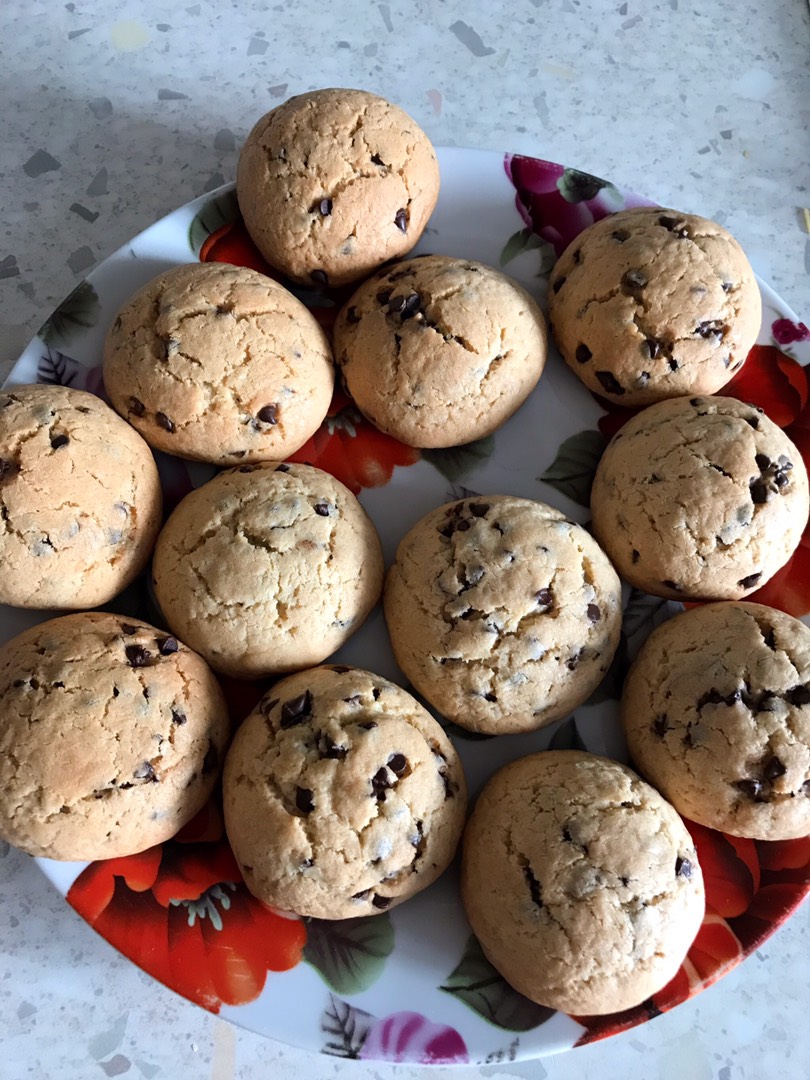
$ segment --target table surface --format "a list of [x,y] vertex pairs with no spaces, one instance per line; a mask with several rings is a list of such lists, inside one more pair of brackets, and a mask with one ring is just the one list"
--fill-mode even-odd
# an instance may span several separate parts
[[[290,2],[128,0],[52,3],[45,0],[3,0],[0,22],[5,107],[0,113],[0,171],[4,193],[0,272],[0,372],[3,376],[48,313],[88,271],[130,237],[189,199],[233,178],[240,145],[256,118],[288,96],[319,86],[357,86],[398,102],[420,122],[435,143],[522,152],[577,166],[669,205],[722,221],[739,238],[758,274],[807,319],[810,242],[801,209],[810,203],[810,14],[803,0],[519,0],[504,6],[479,0]],[[424,1070],[349,1063],[294,1050],[234,1027],[173,995],[119,956],[67,907],[29,858],[3,844],[0,848],[0,1078],[172,1077],[230,1079],[424,1076]],[[717,1080],[809,1076],[808,904],[755,955],[702,996],[623,1036],[551,1059],[481,1068],[486,1076]],[[441,1071],[450,1080],[476,1074],[470,1068]]]

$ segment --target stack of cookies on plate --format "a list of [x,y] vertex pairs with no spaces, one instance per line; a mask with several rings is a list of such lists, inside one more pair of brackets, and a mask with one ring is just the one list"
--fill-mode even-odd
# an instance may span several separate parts
[[[547,322],[535,298],[492,266],[439,254],[405,259],[421,237],[438,198],[440,172],[429,139],[401,109],[364,91],[324,90],[293,98],[258,121],[241,152],[236,190],[246,226],[265,259],[292,282],[347,291],[330,341],[309,310],[282,285],[257,271],[225,264],[184,264],[159,275],[125,303],[108,331],[103,363],[110,408],[93,395],[58,387],[16,387],[0,397],[1,601],[20,607],[72,611],[34,626],[0,649],[0,835],[30,853],[58,859],[101,859],[136,852],[174,836],[222,782],[226,828],[246,884],[262,901],[304,916],[337,919],[380,913],[423,890],[449,866],[464,833],[460,896],[488,959],[517,989],[539,1003],[583,1014],[613,1011],[642,1002],[674,976],[704,917],[703,883],[695,846],[679,814],[736,835],[785,839],[810,832],[810,631],[790,616],[742,600],[779,570],[795,549],[808,516],[808,481],[798,450],[759,409],[717,394],[745,360],[760,325],[759,289],[740,247],[724,229],[701,218],[648,207],[617,213],[583,232],[561,257],[550,278],[549,315],[559,352],[587,388],[638,412],[610,442],[594,478],[591,533],[551,506],[502,491],[467,497],[433,509],[404,536],[386,578],[376,527],[353,494],[326,471],[286,461],[320,428],[337,378],[371,424],[413,448],[453,447],[484,437],[504,424],[536,388],[547,360]],[[490,778],[467,823],[467,789],[460,758],[443,727],[414,694],[370,671],[326,662],[359,628],[381,598],[395,658],[416,693],[444,719],[476,733],[500,736],[547,727],[587,700],[611,665],[621,634],[622,581],[661,597],[712,602],[681,614],[652,633],[629,672],[621,708],[631,756],[646,780],[615,761],[578,751],[548,751],[515,760]],[[162,520],[160,485],[152,449],[221,468]],[[123,593],[149,560],[162,629],[138,617],[91,611]],[[278,679],[231,737],[221,678]]]

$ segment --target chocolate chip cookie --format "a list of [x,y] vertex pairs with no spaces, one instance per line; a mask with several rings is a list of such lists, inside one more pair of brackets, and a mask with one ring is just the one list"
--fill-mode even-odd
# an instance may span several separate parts
[[568,365],[590,390],[629,408],[680,395],[713,393],[722,388],[742,365],[759,332],[761,321],[761,297],[754,273],[738,242],[722,226],[701,217],[655,207],[638,207],[606,217],[586,229],[566,248],[550,276],[549,311],[555,341]]
[[674,599],[740,599],[766,583],[787,562],[799,542],[808,517],[808,477],[800,453],[784,432],[756,407],[727,397],[692,397],[659,402],[633,417],[611,440],[597,468],[591,494],[592,530],[625,580],[648,593]]
[[334,379],[331,349],[324,332],[308,308],[277,282],[251,269],[218,263],[180,265],[154,278],[121,308],[107,334],[104,352],[104,384],[113,406],[153,447],[184,458],[228,465],[259,460],[282,460],[298,450],[318,428],[331,402]]
[[174,637],[136,619],[104,613],[78,613],[39,623],[0,648],[0,836],[30,854],[61,860],[98,860],[130,855],[169,839],[204,805],[218,777],[229,733],[227,708],[221,690],[205,662]]
[[586,530],[546,504],[509,496],[480,496],[440,506],[421,519],[401,541],[385,585],[384,610],[396,660],[416,688],[444,716],[469,730],[497,734],[533,730],[557,720],[587,699],[609,667],[619,639],[621,618],[620,582],[608,559]]
[[745,602],[712,604],[692,609],[659,626],[645,642],[627,677],[622,698],[622,719],[631,756],[643,775],[684,815],[702,824],[731,834],[765,840],[795,839],[810,834],[810,628],[785,613],[761,605]]
[[129,585],[148,561],[160,525],[162,498],[157,468],[146,442],[96,395],[56,385],[15,386],[0,393],[0,603],[26,608],[73,609],[103,605]]
[[384,562],[377,531],[353,494],[331,475],[311,466],[265,462],[226,470],[185,497],[169,518],[157,541],[153,564],[155,592],[164,616],[175,633],[201,653],[216,671],[239,678],[255,678],[310,666],[330,656],[358,629],[380,597]]
[[439,168],[431,142],[416,122],[402,110],[372,93],[350,89],[322,89],[295,96],[262,117],[250,132],[238,160],[237,194],[244,221],[256,245],[268,261],[296,281],[320,285],[340,285],[359,280],[390,259],[407,254],[419,240],[439,195]]
[[341,312],[335,327],[335,354],[347,389],[362,413],[381,430],[414,447],[445,447],[467,443],[492,433],[518,409],[538,382],[545,363],[547,347],[546,321],[535,301],[511,279],[484,264],[441,256],[426,256],[403,262],[363,283]]
[[460,760],[440,726],[418,702],[401,688],[371,672],[336,665],[303,671],[279,682],[240,727],[227,757],[223,780],[225,820],[228,837],[249,889],[264,902],[305,916],[338,919],[377,914],[396,905],[432,883],[451,862],[466,818],[466,787]]
[[463,838],[461,893],[466,913],[488,959],[515,989],[537,1003],[574,1014],[605,1014],[636,1006],[665,986],[678,970],[701,925],[705,904],[702,874],[691,837],[674,809],[653,789],[620,763],[578,751],[550,751],[515,760],[492,777],[479,797]]

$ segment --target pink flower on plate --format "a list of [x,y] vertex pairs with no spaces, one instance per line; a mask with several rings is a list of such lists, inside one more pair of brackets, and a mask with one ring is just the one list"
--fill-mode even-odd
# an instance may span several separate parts
[[810,330],[803,322],[795,323],[788,319],[783,318],[773,321],[771,328],[771,332],[774,339],[780,344],[785,345],[810,339]]
[[461,1064],[470,1062],[466,1045],[460,1034],[451,1027],[431,1021],[417,1012],[402,1011],[374,1021],[365,1037],[359,1056],[363,1059],[425,1064]]

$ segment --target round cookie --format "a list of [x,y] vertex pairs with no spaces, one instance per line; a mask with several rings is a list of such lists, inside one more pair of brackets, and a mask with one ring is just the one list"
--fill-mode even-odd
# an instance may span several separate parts
[[610,562],[586,530],[546,504],[509,496],[480,496],[440,506],[421,519],[401,541],[385,585],[384,609],[396,661],[418,691],[443,715],[468,730],[496,734],[535,730],[560,718],[587,699],[607,671],[619,640],[621,621],[620,582]]
[[467,916],[487,958],[516,990],[539,1004],[578,1015],[606,1014],[636,1006],[666,985],[675,975],[700,927],[705,907],[703,880],[692,839],[674,809],[628,768],[612,760],[578,751],[547,751],[514,761],[497,772],[484,787],[467,825],[463,841],[461,894]]
[[3,645],[0,655],[0,836],[30,854],[61,860],[91,860],[115,858],[137,853],[170,838],[204,806],[217,780],[230,729],[223,693],[203,660],[175,638],[137,619],[105,613],[78,613],[40,623]]
[[319,427],[331,400],[335,376],[327,337],[309,309],[277,282],[251,269],[219,263],[175,266],[152,280],[123,305],[107,334],[104,350],[104,384],[113,405],[153,447],[181,457],[221,464],[284,458],[297,451]]
[[591,495],[592,529],[625,581],[651,594],[676,599],[739,599],[765,584],[788,560],[798,544],[808,517],[808,478],[800,453],[782,430],[758,408],[729,397],[697,398],[662,401],[634,416],[610,441],[596,470]]
[[545,319],[534,300],[514,281],[484,264],[442,256],[423,256],[392,267],[361,285],[339,315],[335,328],[335,354],[346,388],[363,414],[377,427],[408,445],[427,448],[459,445],[486,436],[503,424],[528,397],[541,375],[548,350]]
[[722,388],[742,365],[759,332],[761,321],[761,297],[754,273],[738,242],[722,226],[701,217],[655,207],[640,207],[616,213],[591,225],[564,250],[550,277],[549,316],[557,346],[570,367],[590,390],[629,408],[687,394],[711,394]]
[[337,665],[302,671],[277,683],[239,729],[227,758],[223,780],[225,821],[229,840],[250,891],[266,903],[304,916],[338,919],[377,914],[399,903],[431,884],[451,862],[463,829],[466,810],[466,784],[459,757],[441,727],[417,701],[397,685],[366,671]]
[[257,247],[270,263],[298,282],[339,285],[359,280],[390,259],[405,255],[418,242],[438,198],[439,170],[433,147],[422,129],[402,109],[366,91],[333,88],[317,90],[291,98],[262,117],[250,132],[238,160],[237,194],[244,221]]
[[204,656],[216,671],[239,678],[255,678],[314,665],[332,654],[358,629],[378,600],[382,589],[383,559],[377,531],[353,494],[331,475],[311,466],[267,462],[226,470],[185,497],[171,515],[157,541],[153,563],[154,587],[164,616],[174,632]]
[[631,756],[641,772],[682,814],[706,826],[736,835],[764,840],[787,840],[810,834],[810,628],[787,614],[761,605],[745,602],[709,604],[681,614],[657,627],[643,645],[627,676],[622,697],[622,719]]
[[95,394],[56,385],[30,385],[10,388],[0,393],[0,603],[29,608],[74,609],[103,605],[128,586],[148,561],[161,522],[162,500],[158,471],[151,453],[144,440]]

